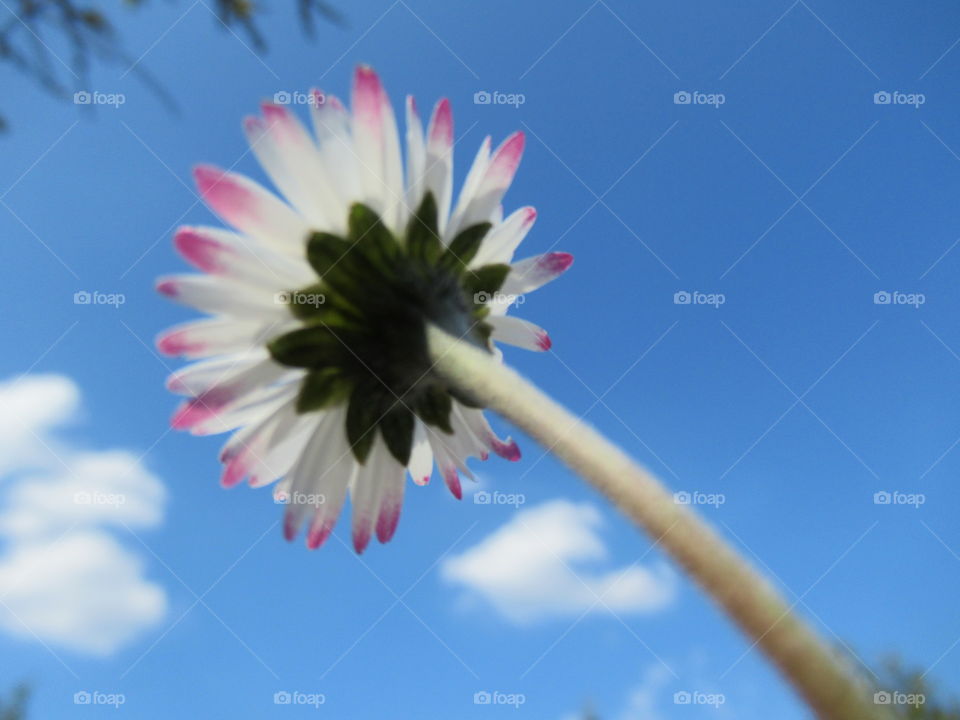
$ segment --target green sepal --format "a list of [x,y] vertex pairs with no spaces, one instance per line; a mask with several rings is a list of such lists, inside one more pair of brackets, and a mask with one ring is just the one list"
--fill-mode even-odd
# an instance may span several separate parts
[[360,203],[356,203],[351,206],[348,218],[348,238],[361,252],[364,256],[382,269],[391,270],[400,250],[398,241],[383,223],[379,215],[369,207]]
[[383,413],[379,393],[368,384],[355,385],[350,397],[346,420],[346,428],[347,438],[356,459],[362,464],[366,462],[375,441],[377,425]]
[[323,313],[326,308],[326,299],[325,286],[318,282],[304,288],[291,292],[288,306],[292,314],[297,318],[303,320],[309,320]]
[[408,223],[406,232],[407,252],[411,257],[422,260],[430,264],[435,263],[443,253],[443,246],[439,235],[438,212],[435,198],[431,192],[427,192],[416,212],[411,217]]
[[431,426],[437,427],[449,434],[453,434],[453,429],[450,420],[452,409],[452,401],[450,395],[446,391],[439,388],[431,388],[423,393],[417,404],[416,411],[419,418]]
[[328,328],[311,326],[292,331],[276,338],[268,343],[267,347],[273,359],[278,363],[292,367],[305,368],[314,368],[335,365],[340,353],[341,342]]
[[354,243],[344,238],[330,233],[320,232],[315,232],[310,235],[307,244],[307,260],[322,280],[349,255]]
[[414,415],[412,411],[397,400],[391,409],[384,414],[379,423],[379,427],[387,447],[393,456],[401,465],[405,466],[409,463],[412,447],[414,428]]
[[491,223],[478,223],[463,230],[452,240],[446,252],[440,261],[441,265],[458,271],[464,269],[478,252],[484,238],[492,227]]
[[337,368],[310,371],[303,381],[296,402],[296,409],[298,413],[303,413],[320,410],[337,404],[348,398],[350,393],[350,386]]
[[493,298],[485,296],[491,296],[501,289],[512,267],[506,264],[488,264],[476,269],[467,271],[461,278],[461,283],[471,302],[476,305],[483,305]]
[[[489,351],[491,345],[490,341],[493,330],[493,326],[484,322],[480,322],[473,328],[473,332],[477,335]],[[490,313],[485,307],[483,317]]]

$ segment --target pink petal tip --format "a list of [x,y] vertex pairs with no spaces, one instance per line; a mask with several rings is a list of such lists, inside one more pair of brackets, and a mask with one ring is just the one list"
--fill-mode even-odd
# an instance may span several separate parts
[[204,349],[204,345],[200,342],[190,341],[188,333],[181,330],[176,330],[162,335],[157,338],[155,344],[159,352],[168,356],[175,356],[198,353]]
[[177,230],[174,237],[174,244],[179,253],[192,264],[199,269],[209,273],[215,273],[222,269],[219,259],[226,250],[225,246],[209,237],[204,235],[189,227],[184,227]]
[[449,99],[443,98],[436,104],[430,126],[429,141],[445,145],[450,145],[453,141],[453,127],[452,108]]
[[394,535],[398,526],[401,508],[399,504],[389,508],[385,508],[381,511],[377,521],[376,530],[377,537],[380,543],[386,543],[390,541]]
[[371,539],[371,535],[369,527],[365,525],[362,529],[354,530],[352,539],[355,551],[358,555],[363,553],[367,547]]
[[311,528],[308,534],[306,542],[309,549],[314,550],[322,546],[332,533],[333,523],[324,521],[318,528]]
[[455,468],[449,468],[443,472],[447,487],[457,500],[462,500],[462,487],[459,474]]
[[512,462],[521,460],[521,452],[517,443],[513,440],[509,439],[505,442],[493,437],[490,442],[491,449],[500,457]]
[[290,507],[285,511],[283,526],[283,533],[284,537],[288,542],[294,540],[299,530],[299,524],[294,512]]
[[179,292],[177,283],[173,280],[159,280],[155,286],[157,291],[161,294],[167,297],[176,298]]
[[558,275],[566,271],[573,264],[574,258],[572,254],[564,252],[552,252],[544,255],[539,262],[542,267],[553,275]]

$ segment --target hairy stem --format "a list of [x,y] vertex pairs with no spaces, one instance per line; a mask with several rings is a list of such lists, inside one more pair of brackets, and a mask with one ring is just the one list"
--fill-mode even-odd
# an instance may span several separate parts
[[870,686],[797,615],[770,583],[688,506],[676,504],[663,484],[590,426],[572,414],[514,371],[490,356],[432,326],[428,331],[428,342],[436,371],[449,382],[521,428],[602,493],[662,546],[731,617],[753,644],[761,648],[820,718],[834,720],[892,719],[886,707],[873,704]]

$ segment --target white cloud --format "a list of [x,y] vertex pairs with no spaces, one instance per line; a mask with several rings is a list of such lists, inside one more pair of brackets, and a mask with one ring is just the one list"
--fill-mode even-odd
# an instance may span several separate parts
[[161,482],[145,469],[137,457],[123,450],[91,451],[77,449],[59,442],[55,430],[76,418],[80,405],[80,391],[70,379],[54,375],[36,375],[0,385],[0,479],[8,489],[0,501],[0,539],[4,540],[0,564],[0,628],[14,634],[92,654],[107,655],[129,642],[145,628],[158,622],[166,612],[167,598],[163,588],[146,578],[141,557],[119,541],[128,538],[127,529],[156,527],[162,520],[165,490]]
[[166,596],[161,587],[144,580],[142,563],[139,557],[125,549],[107,533],[95,529],[71,532],[60,541],[32,540],[17,543],[0,564],[0,588],[6,608],[0,605],[0,621],[8,630],[26,637],[38,636],[43,640],[78,651],[104,655],[114,652],[145,624],[151,624],[162,618],[166,609]]
[[75,417],[79,407],[80,396],[79,389],[69,378],[56,375],[30,375],[0,384],[0,472],[41,464],[54,452],[55,439],[49,436],[51,430]]
[[675,594],[675,574],[663,564],[650,568],[637,564],[617,569],[599,569],[609,558],[609,553],[597,531],[603,523],[601,513],[592,505],[556,500],[517,513],[515,517],[464,553],[447,559],[442,566],[442,577],[484,599],[510,621],[523,623],[547,617],[576,616],[586,611],[603,612],[612,611],[619,614],[653,612],[669,605]]
[[670,679],[670,672],[663,664],[655,664],[646,668],[638,685],[631,690],[625,707],[619,716],[619,720],[662,720],[663,716],[658,710],[665,694],[665,689]]
[[0,515],[0,532],[22,536],[62,532],[71,525],[112,525],[134,527],[153,527],[161,522],[165,492],[160,482],[143,467],[136,456],[124,451],[81,452],[66,458],[70,468],[54,476],[43,473],[26,477],[9,492],[7,498],[9,509]]

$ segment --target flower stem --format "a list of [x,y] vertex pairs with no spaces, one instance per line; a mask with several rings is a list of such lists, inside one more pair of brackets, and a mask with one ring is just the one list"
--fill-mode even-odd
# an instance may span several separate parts
[[870,686],[796,614],[769,582],[688,506],[676,504],[663,484],[590,426],[565,409],[516,372],[496,360],[493,356],[454,338],[436,327],[428,328],[428,342],[436,371],[448,382],[517,425],[594,486],[661,545],[729,615],[753,643],[771,659],[819,717],[831,720],[853,720],[893,718],[884,706],[873,704]]

